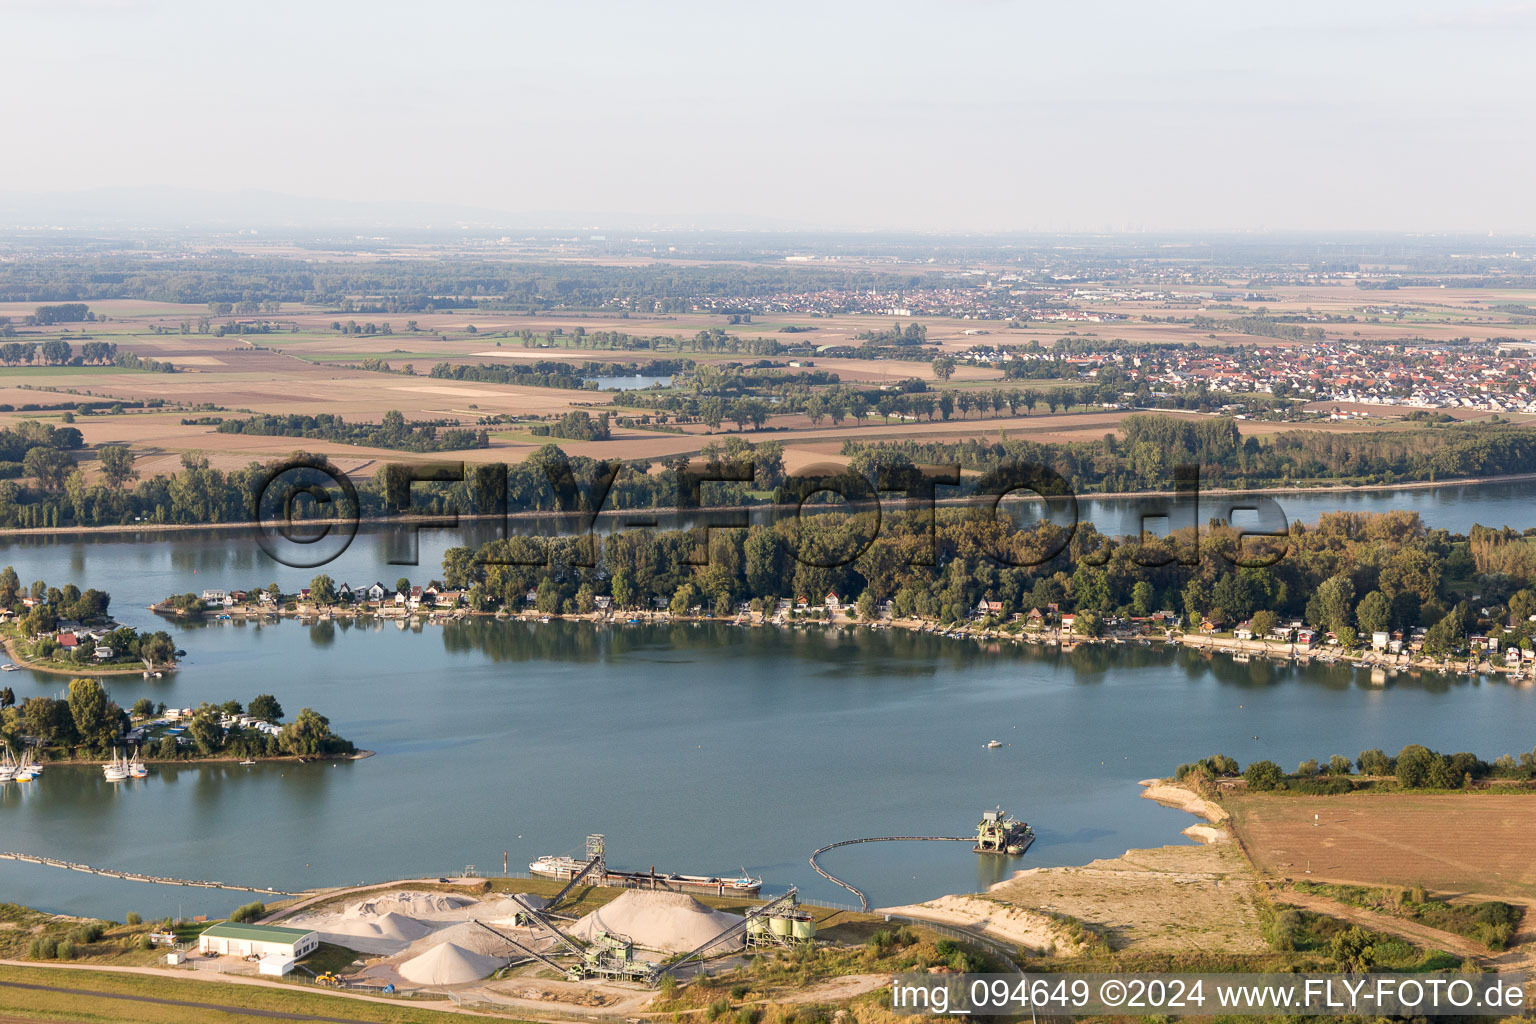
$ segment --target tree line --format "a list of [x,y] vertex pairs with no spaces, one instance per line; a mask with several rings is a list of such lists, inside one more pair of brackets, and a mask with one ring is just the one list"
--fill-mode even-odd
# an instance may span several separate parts
[[488,431],[462,428],[447,420],[407,421],[399,410],[390,410],[383,415],[381,423],[347,423],[341,416],[332,414],[256,414],[244,419],[223,419],[216,426],[217,432],[224,433],[298,437],[414,452],[435,452],[489,448]]
[[1226,417],[1194,421],[1153,413],[1131,415],[1121,421],[1122,439],[1109,435],[1098,441],[1043,444],[1020,439],[941,441],[844,441],[843,454],[874,460],[903,459],[911,463],[952,464],[985,473],[1007,465],[1034,464],[1051,467],[1079,493],[1169,489],[1175,465],[1198,465],[1208,486],[1260,488],[1314,482],[1369,484],[1536,472],[1536,431],[1509,424],[1460,424],[1358,434],[1300,430],[1283,432],[1264,439],[1240,436],[1235,420]]
[[[668,607],[730,616],[743,601],[769,609],[778,600],[804,598],[817,607],[829,593],[864,613],[890,600],[896,615],[947,623],[969,619],[982,599],[998,602],[997,622],[1037,608],[1076,612],[1083,632],[1111,616],[1130,618],[1168,609],[1192,629],[1209,619],[1232,624],[1260,616],[1294,618],[1335,633],[1346,647],[1376,630],[1427,628],[1425,650],[1432,655],[1460,650],[1473,630],[1483,629],[1509,646],[1530,649],[1536,611],[1536,579],[1476,573],[1463,538],[1425,528],[1415,513],[1330,514],[1270,541],[1274,564],[1255,566],[1255,551],[1230,528],[1218,526],[1156,538],[1110,538],[1084,523],[1071,533],[1050,522],[1025,530],[980,510],[942,509],[932,512],[788,515],[748,528],[702,531],[646,531],[560,538],[513,537],[475,549],[451,548],[443,563],[448,586],[467,589],[472,608],[520,608],[532,592],[540,612],[589,612],[596,596],[609,596],[620,608]],[[1462,594],[1481,594],[1475,608]]]
[[[0,741],[14,756],[29,748],[39,760],[103,757],[124,746],[129,729],[148,725],[166,710],[143,697],[126,712],[97,679],[79,678],[70,681],[64,699],[36,695],[16,706],[13,693],[8,704],[0,697]],[[183,722],[187,744],[180,744],[176,735],[163,734],[155,745],[143,751],[147,756],[168,760],[218,757],[343,756],[355,753],[355,745],[332,732],[328,718],[307,707],[275,734],[223,720],[248,713],[236,700],[217,704],[204,702]],[[273,695],[258,695],[250,703],[249,717],[273,724],[280,722],[284,712]]]

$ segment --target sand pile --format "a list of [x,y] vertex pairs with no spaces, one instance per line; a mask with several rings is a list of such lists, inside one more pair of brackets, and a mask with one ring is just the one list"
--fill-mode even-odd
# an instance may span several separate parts
[[362,901],[348,912],[354,916],[362,917],[397,913],[417,918],[432,917],[451,913],[471,904],[473,900],[437,892],[419,891],[400,891],[388,893]]
[[437,945],[449,943],[478,954],[506,959],[525,955],[499,936],[476,923],[465,921],[432,932],[410,946],[406,951],[409,955],[418,955]]
[[434,892],[404,891],[383,894],[337,910],[298,915],[289,923],[316,931],[323,940],[370,954],[391,955],[398,953],[444,924],[461,921],[475,913],[475,900]]
[[433,946],[425,952],[401,964],[398,969],[399,974],[407,980],[424,985],[448,985],[468,983],[483,979],[505,964],[507,960],[472,952],[452,942],[443,942]]
[[[675,953],[688,952],[707,942],[726,928],[743,921],[740,916],[715,910],[684,893],[632,889],[626,891],[610,903],[586,915],[568,931],[573,936],[590,942],[599,930],[629,938],[637,945],[648,949]],[[738,932],[711,947],[716,952],[741,947],[743,934]]]

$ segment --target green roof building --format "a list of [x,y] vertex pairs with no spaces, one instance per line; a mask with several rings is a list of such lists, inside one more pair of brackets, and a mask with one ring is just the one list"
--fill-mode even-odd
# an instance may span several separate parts
[[293,961],[314,951],[320,945],[317,932],[302,929],[250,924],[222,922],[213,925],[203,931],[199,938],[199,951],[204,954],[215,953],[221,955],[248,956]]

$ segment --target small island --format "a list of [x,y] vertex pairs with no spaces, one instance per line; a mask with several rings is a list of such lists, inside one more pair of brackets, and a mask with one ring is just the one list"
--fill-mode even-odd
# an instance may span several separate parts
[[0,743],[8,754],[28,763],[93,763],[135,750],[138,762],[191,762],[268,759],[348,759],[363,756],[352,743],[331,732],[329,718],[307,707],[284,724],[285,712],[274,696],[262,693],[245,705],[235,701],[177,709],[142,698],[125,711],[96,679],[83,677],[71,680],[65,698],[29,697],[18,706],[11,688],[0,689]]
[[13,566],[0,571],[0,638],[13,664],[37,671],[80,676],[101,676],[140,673],[146,674],[174,670],[177,652],[172,637],[162,630],[144,634],[109,617],[110,595],[94,588],[82,591],[75,583],[53,588],[40,579],[24,589]]

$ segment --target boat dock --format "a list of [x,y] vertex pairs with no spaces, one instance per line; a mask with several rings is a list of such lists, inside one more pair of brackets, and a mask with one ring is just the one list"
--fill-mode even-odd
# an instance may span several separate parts
[[21,853],[0,851],[0,859],[9,860],[82,872],[115,879],[149,883],[255,893],[274,896],[295,896],[300,894],[266,888],[236,885],[204,880],[192,880],[155,876],[132,872],[121,871]]

